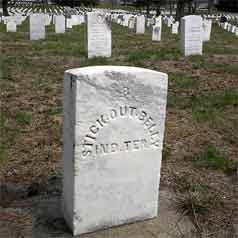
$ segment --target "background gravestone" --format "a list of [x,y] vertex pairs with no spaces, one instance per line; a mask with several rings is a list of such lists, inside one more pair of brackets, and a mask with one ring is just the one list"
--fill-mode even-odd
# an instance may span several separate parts
[[143,16],[137,16],[136,19],[136,34],[144,34],[145,32],[145,16],[141,15]]
[[209,41],[210,39],[212,24],[212,20],[203,20],[202,26],[203,32],[203,41]]
[[56,15],[55,18],[55,32],[58,33],[65,33],[65,17],[62,15]]
[[202,55],[202,50],[203,44],[202,40],[203,36],[202,27],[202,16],[191,15],[190,16],[186,16],[181,19],[181,50],[184,56],[195,55]]
[[6,28],[7,32],[16,32],[17,30],[17,26],[15,22],[13,21],[8,21],[6,25]]
[[161,27],[159,25],[155,25],[153,26],[152,35],[152,40],[155,41],[160,41],[161,39]]
[[112,49],[111,40],[111,22],[109,18],[109,17],[102,13],[92,12],[86,14],[86,22],[85,41],[86,49],[88,56],[88,58],[97,57],[111,57],[111,47]]
[[30,16],[30,40],[36,40],[45,39],[45,18],[43,14],[33,14],[31,15]]
[[63,211],[65,219],[75,235],[89,232],[104,228],[156,217],[158,209],[158,203],[160,171],[164,133],[168,82],[167,81],[167,74],[140,68],[117,66],[96,66],[69,70],[65,72],[64,87],[64,119],[63,140],[64,144],[63,153],[64,176],[63,183]]

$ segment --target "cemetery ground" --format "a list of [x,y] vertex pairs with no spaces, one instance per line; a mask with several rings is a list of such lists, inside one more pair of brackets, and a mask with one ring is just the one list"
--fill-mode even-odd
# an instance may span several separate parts
[[[148,28],[145,35],[137,35],[118,25],[112,25],[113,46],[111,58],[99,58],[87,59],[84,47],[84,26],[76,26],[62,35],[55,35],[53,27],[47,27],[47,39],[35,42],[28,40],[28,21],[18,28],[18,33],[5,33],[4,25],[1,24],[1,87],[1,128],[0,161],[1,200],[0,221],[4,216],[5,223],[14,227],[12,232],[29,232],[32,222],[31,212],[39,201],[46,206],[43,200],[50,196],[52,205],[61,192],[60,185],[61,155],[63,74],[66,69],[95,65],[118,65],[137,66],[168,73],[169,77],[169,84],[165,139],[162,165],[161,190],[165,197],[162,201],[171,200],[170,206],[182,216],[188,216],[194,228],[193,237],[204,235],[204,237],[235,237],[238,231],[238,176],[237,171],[238,143],[238,39],[232,34],[224,31],[214,23],[211,36],[211,41],[204,43],[204,56],[182,57],[179,50],[179,35],[172,35],[167,27],[163,25],[161,42],[151,42],[151,32]],[[186,237],[186,232],[179,228],[176,236],[160,236],[156,223],[149,221],[115,229],[84,236],[88,237]],[[57,237],[64,232],[62,221],[56,219],[37,222],[44,223],[52,237]]]

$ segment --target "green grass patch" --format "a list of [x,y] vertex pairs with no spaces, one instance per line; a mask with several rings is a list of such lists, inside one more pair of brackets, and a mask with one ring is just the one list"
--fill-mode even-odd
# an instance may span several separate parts
[[32,114],[28,112],[27,112],[19,111],[21,112],[17,112],[15,118],[17,122],[18,123],[22,125],[27,125],[31,124],[32,118]]
[[227,73],[231,74],[238,75],[238,64],[227,64],[229,65],[221,64],[208,64],[210,63],[204,65],[204,67],[209,71],[215,72],[218,73]]
[[196,75],[195,77],[190,75],[186,73],[181,72],[178,72],[174,73],[169,73],[169,81],[172,85],[173,83],[173,88],[178,89],[192,89],[197,86],[199,82],[199,79]]
[[199,167],[202,167],[210,169],[219,170],[229,174],[232,170],[233,172],[235,168],[235,163],[227,159],[222,153],[217,150],[217,148],[211,145],[209,145],[198,157],[195,162],[195,165]]
[[11,145],[15,144],[16,140],[20,135],[21,131],[17,128],[13,128],[9,125],[8,124],[8,119],[6,115],[7,114],[2,111],[0,111],[0,134],[1,132],[0,141],[0,161],[7,159],[8,155],[8,149],[9,149]]
[[211,93],[213,92],[205,93],[201,94],[197,96],[194,96],[191,101],[192,113],[195,119],[200,122],[211,121],[215,117],[227,107],[237,107],[238,105],[238,89],[232,89],[228,90],[224,90],[223,92],[217,93]]

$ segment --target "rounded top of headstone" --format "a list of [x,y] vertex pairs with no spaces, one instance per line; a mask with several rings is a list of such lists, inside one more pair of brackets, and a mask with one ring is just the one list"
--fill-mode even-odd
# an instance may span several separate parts
[[186,16],[185,16],[181,19],[189,20],[193,20],[198,19],[199,20],[203,18],[199,15],[188,15]]
[[90,67],[86,67],[70,69],[64,72],[67,73],[72,74],[77,76],[78,75],[85,74],[90,75],[99,74],[110,71],[114,71],[124,73],[151,73],[160,75],[161,78],[162,76],[167,78],[168,77],[166,73],[164,73],[148,69],[138,67],[124,66],[88,66]]

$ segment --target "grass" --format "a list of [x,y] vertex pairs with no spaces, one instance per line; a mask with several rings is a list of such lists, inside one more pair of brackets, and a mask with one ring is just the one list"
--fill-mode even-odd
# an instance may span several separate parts
[[208,92],[192,97],[191,103],[192,113],[193,117],[199,122],[207,122],[211,125],[209,126],[219,126],[219,121],[218,123],[219,118],[223,118],[224,117],[223,113],[226,108],[229,107],[237,108],[238,104],[238,90],[236,89],[230,89],[228,90],[224,90],[220,92]]
[[[18,29],[17,33],[6,33],[4,25],[0,23],[0,35],[2,50],[0,57],[1,69],[0,85],[1,89],[1,117],[0,130],[1,134],[0,153],[1,160],[6,162],[0,164],[3,174],[7,179],[17,182],[33,180],[33,178],[54,175],[61,157],[62,139],[62,123],[63,75],[65,70],[72,68],[97,65],[115,65],[138,66],[163,72],[168,73],[169,77],[169,84],[166,125],[166,133],[163,152],[162,173],[162,183],[169,187],[175,186],[181,195],[179,208],[197,222],[202,222],[200,218],[206,219],[211,214],[218,218],[217,211],[226,211],[236,206],[230,198],[236,197],[234,186],[228,176],[233,173],[236,166],[232,161],[237,160],[238,150],[238,95],[237,68],[238,38],[213,25],[211,41],[204,43],[204,54],[200,56],[183,57],[180,53],[179,44],[179,36],[171,34],[170,29],[163,25],[162,30],[162,40],[158,42],[151,42],[151,29],[147,28],[145,34],[138,35],[124,27],[112,23],[112,58],[103,57],[88,59],[84,47],[84,25],[74,27],[62,35],[54,34],[54,26],[47,27],[46,39],[39,41],[29,41],[29,23],[28,19]],[[216,187],[227,199],[214,192],[211,184],[216,181]],[[10,177],[6,174],[14,167],[18,168],[15,174]],[[174,170],[180,176],[170,183]],[[204,148],[204,145],[219,144],[220,148],[209,146]],[[206,176],[212,174],[213,182],[207,180]],[[187,169],[189,174],[181,177]],[[201,148],[205,149],[197,157]],[[204,181],[193,178],[201,177]],[[223,209],[223,203],[228,206]]]
[[28,112],[24,112],[20,111],[21,112],[17,112],[16,115],[16,119],[17,123],[21,124],[22,125],[27,125],[31,124],[32,118],[32,114]]
[[235,162],[232,161],[227,159],[217,148],[211,145],[208,145],[204,151],[198,157],[195,162],[195,165],[199,167],[203,167],[208,169],[219,170],[224,172],[228,174],[235,170]]
[[170,82],[176,90],[181,90],[192,89],[196,87],[199,83],[199,77],[190,75],[187,73],[181,72],[177,72],[175,73],[170,73],[169,76]]
[[21,133],[20,129],[15,127],[15,128],[10,126],[8,120],[7,114],[2,111],[0,113],[0,130],[1,134],[0,139],[0,162],[6,160],[8,157],[8,150],[11,146],[15,144]]
[[177,190],[179,195],[177,199],[177,209],[183,212],[181,213],[191,216],[194,220],[196,215],[206,215],[211,209],[215,209],[218,208],[223,205],[222,200],[219,194],[215,194],[210,192],[210,188],[206,185],[200,180],[196,180],[191,177],[185,174],[181,176],[177,176],[176,181]]

